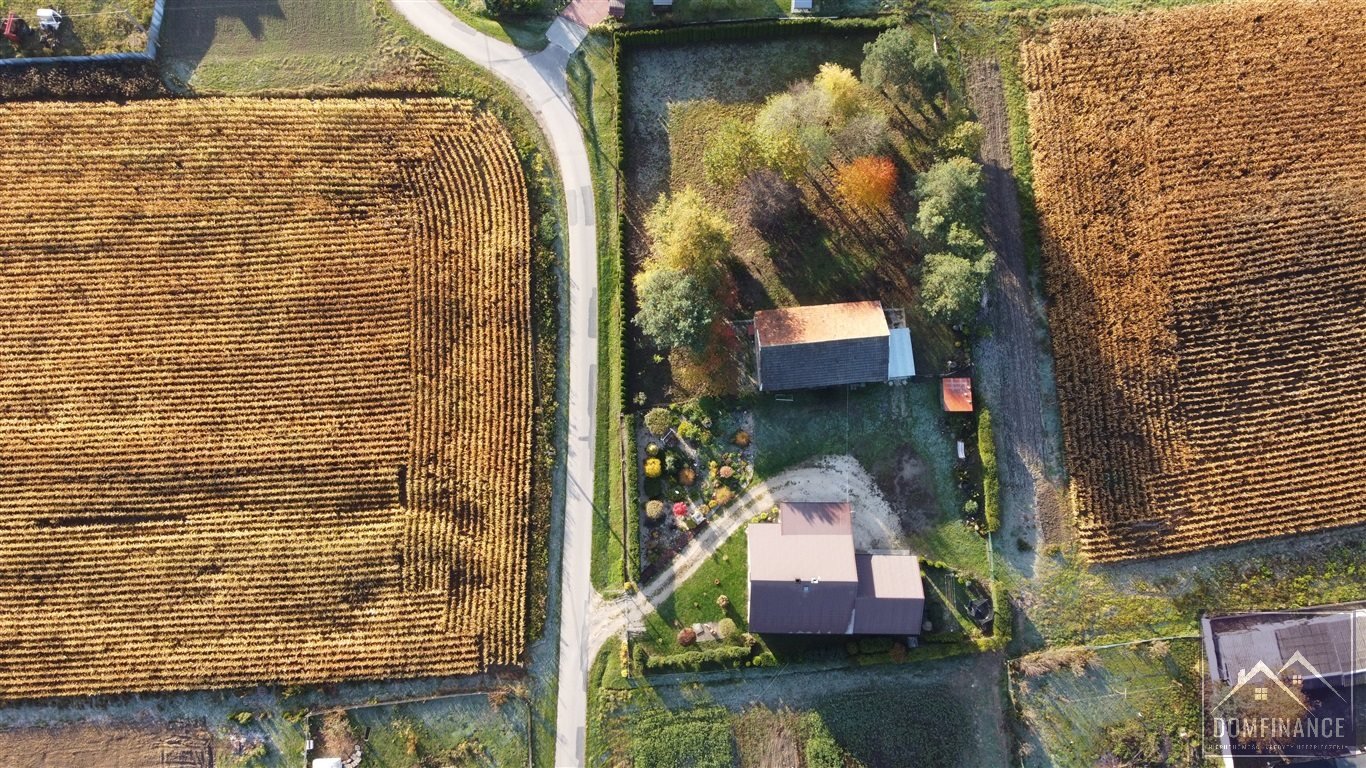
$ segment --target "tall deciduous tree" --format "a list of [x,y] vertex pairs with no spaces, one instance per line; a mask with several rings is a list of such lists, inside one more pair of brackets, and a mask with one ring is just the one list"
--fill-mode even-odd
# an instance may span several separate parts
[[639,309],[632,321],[661,349],[685,348],[699,350],[706,337],[706,332],[717,312],[715,301],[709,288],[689,273],[669,267],[655,267],[638,274],[634,281]]
[[645,226],[651,242],[651,266],[687,272],[704,284],[709,285],[715,276],[718,265],[729,256],[733,226],[722,214],[714,209],[694,190],[688,188],[672,197],[662,196],[646,218]]
[[863,83],[869,87],[880,91],[892,99],[907,100],[917,94],[931,101],[947,87],[947,76],[942,62],[929,44],[921,42],[909,28],[899,27],[886,31],[864,47],[865,57],[860,70]]
[[708,139],[703,155],[703,165],[706,178],[709,183],[725,190],[732,189],[748,174],[762,163],[761,151],[751,126],[738,120],[728,119],[719,126]]
[[983,186],[982,167],[968,158],[956,157],[938,163],[917,177],[915,190],[919,205],[914,225],[915,231],[935,249],[946,248],[951,226],[956,223],[971,229],[979,228],[982,220]]
[[921,306],[930,317],[946,322],[960,324],[969,322],[975,317],[980,306],[983,286],[994,264],[995,255],[988,250],[975,259],[966,259],[950,253],[936,253],[926,256],[922,270],[921,289]]
[[867,209],[885,208],[889,205],[896,188],[897,178],[897,169],[891,159],[884,157],[860,157],[838,169],[836,176],[837,187],[844,198],[854,206]]

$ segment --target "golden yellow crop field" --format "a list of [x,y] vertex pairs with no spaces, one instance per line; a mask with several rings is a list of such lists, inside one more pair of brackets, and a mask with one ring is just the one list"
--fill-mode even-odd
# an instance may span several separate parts
[[525,180],[509,134],[493,117],[460,100],[184,100],[0,105],[5,231],[0,249],[0,698],[471,673],[523,660],[531,445],[530,217]]
[[1059,21],[1023,47],[1047,294],[1071,492],[1082,551],[1095,561],[1147,557],[1365,522],[1360,497],[1366,484],[1366,323],[1366,1],[1271,0],[1210,5],[1163,12]]

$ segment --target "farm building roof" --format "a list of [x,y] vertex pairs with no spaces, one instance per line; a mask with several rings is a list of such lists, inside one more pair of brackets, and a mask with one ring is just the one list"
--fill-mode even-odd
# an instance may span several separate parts
[[888,336],[889,330],[880,300],[796,307],[760,311],[755,314],[754,323],[759,344],[765,346],[813,343]]
[[764,391],[780,391],[888,381],[890,355],[890,330],[880,302],[867,301],[757,312],[755,318],[756,360],[759,388]]
[[872,554],[855,552],[850,504],[849,503],[779,503],[780,523],[755,523],[748,527],[749,624],[755,631],[781,633],[839,634],[918,634],[922,617],[924,596],[918,559],[906,554]]
[[854,634],[917,634],[923,619],[924,588],[922,584],[918,557],[902,554],[878,554],[858,553],[855,558],[858,575],[858,589],[855,602],[853,629]]
[[941,398],[944,410],[950,412],[973,412],[972,386],[970,377],[950,377],[942,379],[941,390]]
[[852,531],[852,510],[849,502],[779,502],[780,525],[784,536],[801,535],[850,535]]
[[1277,671],[1293,661],[1296,655],[1326,679],[1366,672],[1366,604],[1357,603],[1351,606],[1332,606],[1291,611],[1213,616],[1205,618],[1202,625],[1210,671],[1228,683],[1237,680],[1240,672],[1253,670],[1260,662]]

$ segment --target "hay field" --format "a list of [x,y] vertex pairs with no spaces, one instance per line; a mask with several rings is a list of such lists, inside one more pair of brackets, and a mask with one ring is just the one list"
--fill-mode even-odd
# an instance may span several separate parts
[[0,107],[7,230],[0,261],[0,698],[466,673],[520,661],[523,648],[531,428],[529,285],[530,222],[524,179],[510,139],[494,118],[456,101],[171,100],[111,104],[37,103]]
[[1366,484],[1366,272],[1366,20],[1366,2],[1270,1],[1204,6],[1166,12],[1056,22],[1047,35],[1024,45],[1036,182],[1065,443],[1081,549],[1095,561],[1145,557],[1365,522],[1359,499]]

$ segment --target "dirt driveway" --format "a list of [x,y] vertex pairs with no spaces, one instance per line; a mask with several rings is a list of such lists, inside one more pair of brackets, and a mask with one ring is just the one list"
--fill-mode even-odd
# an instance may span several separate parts
[[194,726],[99,726],[82,724],[49,728],[34,727],[0,731],[0,766],[7,768],[169,768],[211,768],[214,764],[211,735],[205,730]]
[[1035,554],[1045,545],[1064,542],[1068,537],[1069,523],[1065,514],[1060,441],[1058,437],[1051,354],[1041,301],[1031,280],[1024,250],[1017,185],[1014,177],[1004,90],[998,63],[979,59],[970,66],[969,101],[986,133],[981,153],[986,179],[986,240],[997,255],[997,266],[989,284],[986,320],[991,332],[975,344],[974,354],[979,387],[993,415],[1002,497],[1001,550],[1023,574],[1033,575]]

